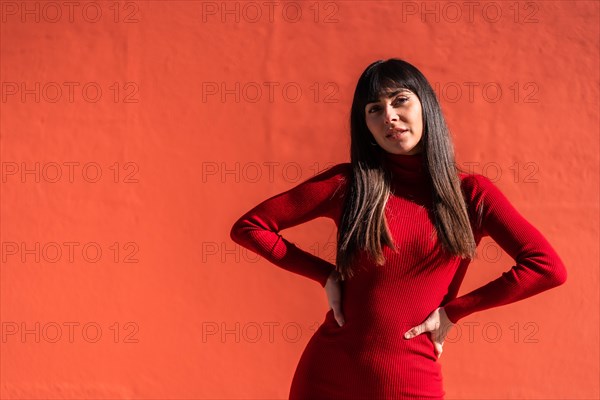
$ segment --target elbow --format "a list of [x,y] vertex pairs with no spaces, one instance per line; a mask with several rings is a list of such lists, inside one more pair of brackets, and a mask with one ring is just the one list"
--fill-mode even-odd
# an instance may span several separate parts
[[543,254],[543,257],[538,259],[537,261],[539,268],[539,280],[542,290],[550,289],[562,285],[566,282],[568,275],[567,270],[564,263],[558,254],[551,249]]
[[566,282],[568,274],[566,268],[562,262],[558,262],[560,263],[557,263],[549,279],[549,283],[551,287],[556,287],[562,285]]
[[229,235],[230,239],[230,240],[236,243],[238,243],[238,239],[237,237],[238,233],[236,228],[235,225],[231,228]]
[[566,282],[568,274],[566,268],[563,267],[561,270],[562,271],[558,274],[557,275],[555,279],[555,284],[556,282],[557,286],[564,284]]
[[238,244],[242,243],[242,237],[243,227],[242,220],[240,219],[234,223],[230,230],[229,236],[232,241]]

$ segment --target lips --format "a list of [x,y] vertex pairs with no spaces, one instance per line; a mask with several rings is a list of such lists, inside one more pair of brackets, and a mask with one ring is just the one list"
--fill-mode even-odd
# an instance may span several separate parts
[[389,129],[388,132],[387,137],[389,137],[403,133],[408,131],[408,129],[400,128],[391,128],[393,129]]

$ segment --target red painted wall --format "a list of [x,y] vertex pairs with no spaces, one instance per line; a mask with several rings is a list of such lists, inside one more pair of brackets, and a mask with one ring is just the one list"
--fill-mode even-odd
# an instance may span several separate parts
[[[493,179],[520,212],[546,236],[566,263],[570,277],[565,285],[524,301],[470,315],[449,335],[441,361],[448,399],[499,398],[598,398],[599,145],[598,141],[599,7],[598,1],[478,2],[333,1],[329,2],[209,2],[195,1],[69,2],[2,1],[0,26],[1,242],[2,246],[1,289],[0,397],[8,399],[125,398],[146,399],[285,398],[300,353],[328,309],[324,292],[316,283],[274,267],[229,240],[229,227],[242,213],[268,197],[292,187],[333,163],[349,161],[348,115],[354,84],[365,67],[376,59],[400,57],[418,66],[436,88],[454,138],[459,163]],[[479,246],[482,257],[471,265],[460,295],[492,280],[514,264],[492,241]],[[319,219],[283,232],[289,240],[332,261],[335,227],[329,220]]]

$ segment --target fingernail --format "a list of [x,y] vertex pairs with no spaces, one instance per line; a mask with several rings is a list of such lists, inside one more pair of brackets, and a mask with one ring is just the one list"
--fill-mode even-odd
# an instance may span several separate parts
[[404,337],[407,339],[411,338],[410,337],[410,334],[409,333],[405,333]]

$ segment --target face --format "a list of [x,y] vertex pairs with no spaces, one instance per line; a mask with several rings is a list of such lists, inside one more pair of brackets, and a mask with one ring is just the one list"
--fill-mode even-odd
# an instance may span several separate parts
[[411,155],[423,152],[423,144],[421,140],[423,132],[422,107],[421,103],[416,94],[406,88],[387,92],[381,96],[377,102],[367,104],[365,108],[365,115],[367,127],[380,147],[389,153]]

